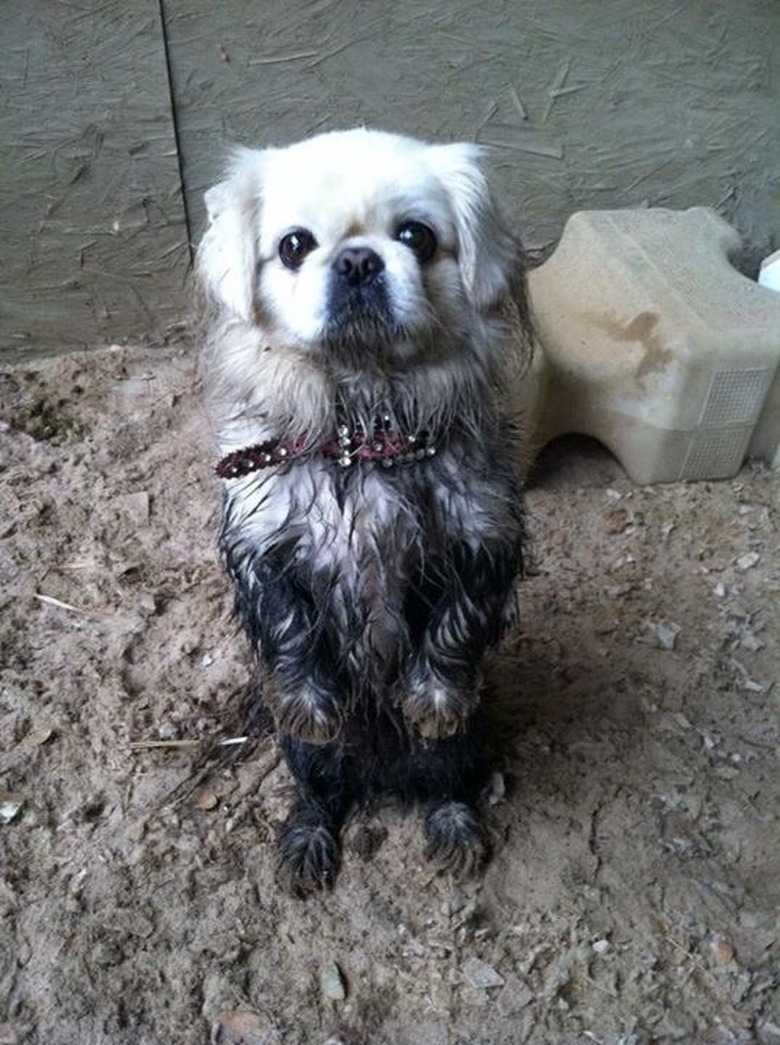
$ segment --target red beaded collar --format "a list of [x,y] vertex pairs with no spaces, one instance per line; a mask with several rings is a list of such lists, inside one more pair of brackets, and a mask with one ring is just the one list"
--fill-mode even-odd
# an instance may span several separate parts
[[352,431],[343,424],[338,430],[336,437],[311,450],[303,437],[292,439],[273,439],[232,452],[221,459],[215,467],[216,474],[223,479],[239,478],[259,470],[288,463],[307,454],[315,453],[338,462],[342,467],[347,468],[357,461],[379,462],[386,467],[435,456],[436,448],[427,432],[422,432],[417,435],[406,435],[383,429],[376,430],[369,439],[363,431]]

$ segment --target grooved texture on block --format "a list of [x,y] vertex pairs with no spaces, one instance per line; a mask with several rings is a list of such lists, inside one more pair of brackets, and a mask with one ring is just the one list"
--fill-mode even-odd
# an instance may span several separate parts
[[748,426],[743,428],[701,429],[693,436],[687,456],[681,469],[680,479],[687,480],[718,479],[730,477],[738,471],[743,461],[752,430]]
[[755,423],[759,415],[772,378],[772,373],[767,370],[726,370],[714,374],[701,419],[701,425],[706,428],[737,424]]

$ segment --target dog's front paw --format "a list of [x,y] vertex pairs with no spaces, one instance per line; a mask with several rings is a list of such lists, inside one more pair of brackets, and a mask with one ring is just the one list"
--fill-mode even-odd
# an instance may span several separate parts
[[287,733],[307,742],[320,745],[325,744],[335,739],[341,731],[343,720],[342,710],[335,698],[312,690],[305,686],[292,692],[284,692],[275,696],[273,711],[277,727],[280,732]]
[[295,896],[303,898],[317,891],[331,888],[334,882],[340,866],[340,844],[338,838],[326,820],[313,810],[297,807],[291,813],[281,832],[278,844],[278,861],[277,874],[280,881]]
[[413,724],[421,736],[427,739],[442,739],[453,735],[463,728],[475,705],[475,699],[466,692],[446,685],[433,677],[420,680],[413,680],[410,684],[401,705],[405,718]]
[[433,807],[426,817],[425,832],[427,843],[425,855],[440,871],[452,873],[458,878],[472,877],[484,865],[490,853],[486,833],[477,813],[472,806],[460,801],[448,800]]

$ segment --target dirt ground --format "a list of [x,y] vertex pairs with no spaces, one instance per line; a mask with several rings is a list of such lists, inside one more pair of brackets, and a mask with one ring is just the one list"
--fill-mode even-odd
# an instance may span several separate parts
[[522,630],[507,644],[490,672],[489,692],[504,711],[503,747],[488,800],[496,854],[481,880],[459,884],[433,874],[423,860],[419,818],[389,808],[348,832],[344,867],[334,892],[301,903],[282,894],[274,882],[274,837],[285,810],[289,782],[270,737],[244,759],[192,781],[203,743],[229,737],[249,664],[215,546],[218,496],[189,350],[115,348],[8,371],[2,382],[0,797],[0,1045],[326,1045],[497,1045],[501,1043],[780,1043],[780,777],[779,773],[780,475],[750,464],[734,481],[636,488],[601,448],[578,440],[549,449],[528,491],[534,542],[534,568],[521,589]]

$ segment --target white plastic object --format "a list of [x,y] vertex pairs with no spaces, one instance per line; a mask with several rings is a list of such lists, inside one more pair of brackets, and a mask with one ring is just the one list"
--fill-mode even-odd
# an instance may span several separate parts
[[532,455],[558,435],[578,433],[595,437],[610,449],[637,483],[726,478],[736,474],[747,455],[760,456],[775,466],[780,464],[780,294],[757,285],[734,269],[729,260],[742,247],[738,233],[708,208],[693,208],[682,212],[663,209],[577,212],[569,219],[553,256],[529,275],[530,296],[541,346],[519,396]]
[[762,260],[759,273],[758,280],[759,285],[780,292],[780,250],[777,250]]

